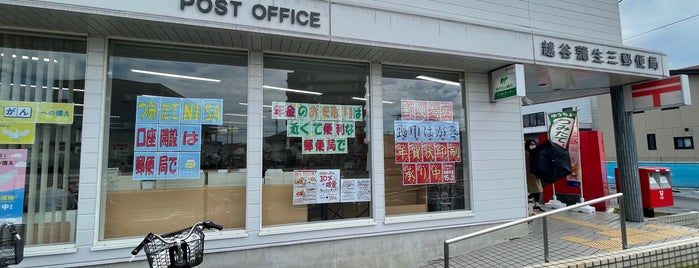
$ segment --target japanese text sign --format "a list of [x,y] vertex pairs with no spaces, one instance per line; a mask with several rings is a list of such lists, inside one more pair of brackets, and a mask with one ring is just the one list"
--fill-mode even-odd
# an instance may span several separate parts
[[165,124],[169,123],[182,124],[198,124],[221,125],[223,116],[223,103],[222,99],[185,99],[169,97],[147,96],[137,96],[136,113],[136,123],[154,123]]
[[402,164],[403,180],[404,185],[451,183],[455,182],[455,162],[461,162],[460,130],[458,122],[453,122],[453,105],[449,102],[401,100],[401,120],[394,121],[394,133],[395,143],[394,152],[396,164]]
[[347,138],[354,138],[356,130],[355,127],[355,122],[363,120],[363,106],[349,105],[319,104],[272,102],[272,119],[287,119],[287,137],[298,137],[302,138],[302,154],[345,154],[348,152],[347,145]]
[[137,180],[154,179],[168,179],[187,178],[198,179],[200,175],[201,138],[202,124],[222,124],[223,102],[219,99],[185,99],[169,97],[145,96],[138,96],[136,107],[136,123],[134,137],[134,165],[133,179]]
[[362,106],[352,105],[315,104],[302,103],[272,102],[272,119],[283,119],[294,120],[292,119],[307,120],[311,119],[314,120],[341,121],[363,121],[363,110]]
[[404,120],[433,121],[453,121],[453,103],[449,102],[431,101],[401,100],[401,119]]
[[35,139],[35,123],[52,124],[72,124],[74,116],[74,103],[29,102],[17,101],[0,101],[0,106],[3,114],[0,117],[0,144],[33,144]]
[[524,97],[525,93],[524,66],[521,64],[513,64],[491,72],[490,75],[490,92],[491,102],[495,102],[507,99],[513,97]]
[[395,142],[460,142],[459,131],[459,127],[458,122],[434,121],[412,121],[396,120],[394,124],[395,138]]
[[0,223],[11,222],[18,224],[22,223],[24,195],[27,154],[28,149],[0,149]]
[[549,123],[548,136],[550,140],[563,148],[567,149],[574,127],[577,111],[570,111],[568,112],[557,112],[548,114]]
[[329,203],[335,203],[340,202],[340,170],[334,169],[327,170],[295,170],[294,173],[293,200],[293,205],[295,205]]
[[664,75],[666,68],[666,57],[662,54],[645,51],[624,47],[609,46],[543,36],[534,35],[534,43],[536,46],[535,61],[540,62],[551,62],[551,63],[572,65],[587,68],[601,68],[624,72],[640,73],[652,75]]

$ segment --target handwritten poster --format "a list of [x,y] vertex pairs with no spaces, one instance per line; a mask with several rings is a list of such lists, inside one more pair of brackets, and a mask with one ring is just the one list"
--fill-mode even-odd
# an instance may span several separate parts
[[287,119],[287,137],[297,137],[302,138],[302,154],[347,154],[347,138],[355,138],[355,122],[363,120],[363,106],[351,105],[317,104],[278,102],[272,102],[272,119]]
[[25,178],[27,163],[27,149],[0,149],[0,222],[12,222],[16,224],[22,223],[24,199]]
[[169,97],[147,96],[138,96],[136,106],[136,122],[134,134],[134,161],[133,180],[169,179],[198,179],[200,166],[202,124],[222,125],[223,108],[221,99],[188,99]]
[[37,123],[48,124],[72,124],[74,115],[74,103],[68,103],[36,102],[12,101],[0,101],[0,109],[3,113],[0,117],[0,144],[33,144],[35,140],[35,131]]
[[458,122],[453,122],[453,104],[449,102],[444,102],[409,100],[401,100],[401,120],[394,121],[395,144],[394,152],[395,156],[395,163],[402,164],[403,178],[403,185],[409,185],[449,183],[455,182],[455,162],[461,162],[460,130]]

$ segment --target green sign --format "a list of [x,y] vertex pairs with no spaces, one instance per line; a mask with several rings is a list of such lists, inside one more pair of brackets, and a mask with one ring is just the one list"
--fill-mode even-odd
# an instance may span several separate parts
[[490,76],[491,80],[490,90],[491,92],[491,102],[495,102],[518,96],[522,97],[525,96],[524,71],[522,64],[513,64],[491,72]]

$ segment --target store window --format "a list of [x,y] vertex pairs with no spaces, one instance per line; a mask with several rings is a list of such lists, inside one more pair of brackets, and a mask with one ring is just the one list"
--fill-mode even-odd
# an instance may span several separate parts
[[371,217],[371,180],[369,170],[368,130],[366,103],[369,82],[368,65],[267,55],[264,60],[263,96],[264,100],[263,137],[263,170],[264,182],[262,196],[262,225],[266,226],[346,219],[366,218]]
[[674,144],[675,149],[692,149],[694,148],[693,143],[693,137],[674,137]]
[[105,149],[106,166],[102,178],[101,239],[138,236],[151,232],[162,233],[205,219],[210,219],[228,229],[243,229],[245,224],[247,113],[247,56],[239,52],[167,46],[147,45],[115,41],[109,45],[108,114],[108,142]]
[[85,40],[73,40],[0,34],[0,104],[4,113],[0,120],[0,182],[0,221],[26,224],[24,239],[27,246],[75,242],[79,177],[85,76],[86,44]]
[[410,214],[443,211],[463,210],[468,208],[465,196],[467,185],[465,167],[466,160],[465,117],[462,86],[460,82],[461,76],[458,72],[439,72],[426,70],[384,66],[382,80],[383,106],[385,185],[386,215]]

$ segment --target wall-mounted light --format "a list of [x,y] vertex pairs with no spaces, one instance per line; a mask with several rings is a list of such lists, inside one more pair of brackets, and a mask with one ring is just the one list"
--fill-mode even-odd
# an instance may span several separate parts
[[270,89],[284,91],[298,93],[302,94],[315,95],[322,95],[323,93],[311,91],[302,90],[286,88],[270,86],[263,85],[263,88],[266,89]]
[[458,82],[455,82],[437,78],[432,77],[423,75],[419,75],[421,76],[417,76],[416,78],[429,81],[437,82],[445,84],[458,86],[462,85]]
[[219,83],[222,81],[218,79],[207,78],[192,76],[181,75],[168,73],[157,72],[142,70],[135,69],[131,69],[131,71],[137,73],[153,75],[160,76],[176,78],[195,80]]

